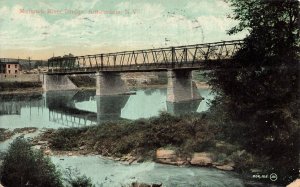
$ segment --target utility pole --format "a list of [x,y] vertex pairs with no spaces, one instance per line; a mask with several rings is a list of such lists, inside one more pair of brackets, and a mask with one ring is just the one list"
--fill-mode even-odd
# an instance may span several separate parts
[[28,57],[29,66],[29,70],[31,70],[31,64],[30,57]]

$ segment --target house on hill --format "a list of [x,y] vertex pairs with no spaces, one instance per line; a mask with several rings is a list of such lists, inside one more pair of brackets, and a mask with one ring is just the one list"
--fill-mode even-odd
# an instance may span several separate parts
[[0,82],[37,82],[41,81],[39,73],[40,70],[44,70],[42,69],[47,66],[47,61],[40,60],[36,60],[30,61],[26,59],[22,59],[4,58],[0,58]]
[[0,60],[0,74],[5,77],[9,76],[12,77],[12,76],[16,77],[20,74],[20,70],[21,70],[19,62],[15,61],[5,62],[1,62]]

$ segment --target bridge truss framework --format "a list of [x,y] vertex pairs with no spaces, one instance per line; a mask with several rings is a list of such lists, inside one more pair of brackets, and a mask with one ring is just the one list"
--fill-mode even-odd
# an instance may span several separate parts
[[213,43],[209,43],[172,47],[151,49],[127,51],[112,53],[106,53],[91,55],[68,57],[53,57],[48,60],[48,74],[75,74],[84,73],[107,72],[119,72],[142,71],[164,71],[168,69],[199,69],[205,63],[230,60],[231,58],[244,44],[243,40],[235,40],[231,41],[225,41]]

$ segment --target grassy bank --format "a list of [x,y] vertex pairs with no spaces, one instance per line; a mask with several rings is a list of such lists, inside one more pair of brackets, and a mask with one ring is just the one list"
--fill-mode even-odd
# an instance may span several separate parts
[[171,146],[176,146],[184,152],[187,153],[191,151],[205,151],[213,142],[215,138],[214,135],[218,129],[207,123],[207,120],[201,118],[201,116],[192,116],[184,118],[174,117],[167,114],[163,114],[158,118],[150,118],[150,120],[140,120],[129,122],[125,122],[107,123],[103,125],[81,128],[61,129],[52,134],[51,141],[52,147],[55,149],[65,149],[70,150],[85,145],[92,150],[108,156],[119,156],[130,153],[134,155],[151,156],[150,152],[160,147]]
[[40,82],[0,82],[0,91],[12,91],[28,89],[35,89],[42,88],[42,83]]
[[34,127],[25,127],[23,128],[17,128],[13,130],[6,129],[4,128],[0,128],[0,143],[11,138],[13,135],[17,134],[21,134],[25,135],[23,134],[33,133],[38,129]]
[[142,119],[134,121],[116,122],[112,122],[95,126],[76,128],[67,128],[55,130],[49,130],[44,133],[34,141],[35,143],[39,141],[47,141],[52,151],[78,151],[84,154],[92,153],[115,158],[121,158],[129,155],[141,161],[146,160],[156,160],[156,151],[161,148],[166,149],[173,150],[179,158],[183,158],[189,162],[187,158],[192,158],[195,153],[208,153],[213,161],[209,164],[224,165],[229,164],[237,170],[242,171],[262,164],[263,160],[258,161],[255,157],[244,150],[240,150],[240,146],[230,144],[225,142],[220,139],[221,127],[219,127],[208,118],[206,114],[192,114],[178,117],[172,116],[166,113],[162,113],[159,117],[155,117],[148,119]]

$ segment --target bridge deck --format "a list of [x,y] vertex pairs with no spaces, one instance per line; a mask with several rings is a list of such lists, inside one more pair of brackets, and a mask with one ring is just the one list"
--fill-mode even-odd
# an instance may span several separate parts
[[158,71],[165,71],[169,69],[189,69],[191,70],[204,68],[204,65],[210,64],[214,65],[226,62],[243,46],[243,40],[233,40],[235,41],[230,41],[184,46],[164,48],[120,52],[81,56],[75,56],[53,57],[48,60],[48,70],[47,74],[86,74],[98,72],[135,72]]
[[[149,72],[156,71],[154,72],[162,71],[166,71],[170,69],[175,70],[185,70],[183,69],[189,70],[206,69],[210,69],[208,65],[204,66],[204,61],[200,62],[187,62],[183,64],[163,64],[159,63],[147,64],[148,65],[143,64],[135,66],[131,65],[123,65],[109,66],[105,66],[97,68],[93,67],[82,67],[69,69],[65,68],[53,69],[52,71],[51,69],[45,74],[51,74],[55,75],[63,74],[61,75],[72,74],[92,74],[98,72]],[[231,61],[228,59],[225,59],[221,60],[210,60],[210,64],[215,68],[222,63],[226,61]]]

